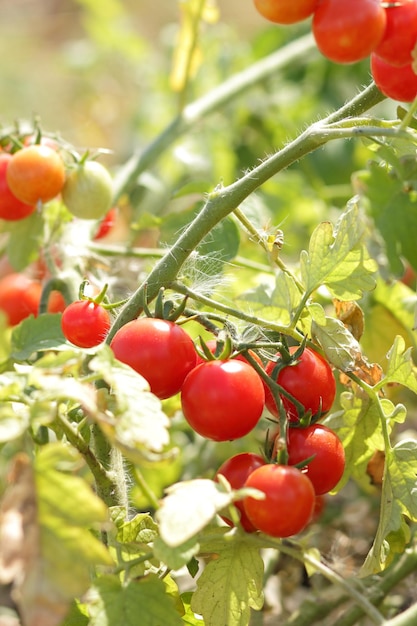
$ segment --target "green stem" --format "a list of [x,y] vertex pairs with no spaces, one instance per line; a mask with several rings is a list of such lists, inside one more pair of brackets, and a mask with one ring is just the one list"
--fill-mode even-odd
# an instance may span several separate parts
[[[58,415],[60,425],[67,439],[72,446],[79,451],[84,458],[94,478],[98,495],[108,504],[110,504],[109,500],[108,495],[113,493],[115,489],[115,485],[108,473],[105,467],[80,434],[63,415]],[[111,504],[115,504],[112,499]]]
[[[287,333],[289,328],[271,321],[254,316],[228,306],[203,295],[193,290],[179,282],[174,281],[168,286],[177,292],[186,295],[192,299],[210,307],[223,313],[251,324],[262,325],[262,327],[280,333]],[[291,333],[294,338],[301,341],[303,336],[295,331]]]
[[[161,287],[171,283],[176,277],[188,257],[214,226],[227,216],[245,199],[267,180],[293,163],[322,146],[329,140],[347,136],[345,129],[340,136],[335,133],[328,137],[326,125],[342,119],[346,115],[360,114],[384,98],[372,83],[366,89],[336,112],[333,113],[323,120],[312,125],[286,146],[266,160],[257,167],[229,186],[216,188],[208,197],[201,211],[182,233],[175,244],[155,266],[147,277],[146,286],[147,297],[151,300],[156,297]],[[140,312],[144,298],[145,284],[141,284],[117,317],[107,338],[107,342],[110,342],[116,331],[126,323],[136,318]],[[356,130],[352,127],[350,137],[354,136]]]
[[143,152],[134,154],[121,170],[115,179],[115,202],[122,195],[129,192],[135,184],[139,175],[148,168],[181,136],[196,125],[200,121],[229,103],[253,87],[264,81],[271,76],[276,75],[277,71],[300,60],[304,62],[311,59],[311,55],[317,52],[311,33],[290,43],[263,59],[230,78],[204,96],[194,102],[187,105],[180,114]]
[[416,603],[403,612],[391,619],[386,622],[386,626],[414,626],[417,622],[417,603]]

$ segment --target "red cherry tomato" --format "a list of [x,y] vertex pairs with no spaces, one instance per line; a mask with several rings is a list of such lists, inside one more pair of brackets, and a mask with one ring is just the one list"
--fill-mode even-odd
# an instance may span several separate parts
[[372,76],[379,90],[387,97],[402,102],[412,102],[417,94],[417,75],[413,70],[411,64],[405,65],[398,67],[389,64],[375,54],[372,54],[370,67]]
[[147,380],[153,393],[161,399],[170,397],[179,392],[186,376],[194,368],[196,361],[196,353],[192,339],[181,326],[173,322],[160,319],[143,317],[127,323],[115,333],[110,345],[117,359],[130,366]]
[[[297,363],[283,367],[279,372],[277,378],[273,377],[282,387],[304,406],[305,412],[310,411],[314,417],[319,411],[323,414],[329,411],[333,403],[336,392],[336,384],[331,367],[323,357],[311,349],[305,348]],[[299,416],[295,405],[282,395],[282,402],[288,414],[290,421],[297,421]],[[265,385],[266,406],[274,416],[278,416],[278,410],[270,389]],[[270,361],[265,368],[267,373],[272,376],[277,363]],[[289,352],[293,355],[298,347],[291,347]]]
[[84,348],[88,348],[96,346],[103,342],[109,331],[111,324],[110,316],[106,309],[99,304],[89,300],[78,300],[68,305],[62,314],[61,323],[63,333],[66,339],[76,346]]
[[97,231],[95,233],[93,239],[94,241],[102,239],[110,233],[114,227],[117,219],[118,211],[117,207],[112,207],[101,220],[98,225]]
[[332,490],[338,483],[343,475],[345,467],[345,452],[341,441],[334,431],[322,424],[314,424],[304,428],[288,428],[288,464],[300,466],[303,461],[313,457],[311,461],[303,468],[303,472],[308,476],[313,485],[316,495],[324,494]]
[[12,193],[8,184],[6,174],[8,165],[12,158],[12,155],[5,153],[0,153],[0,218],[9,221],[17,221],[25,218],[35,211],[37,205],[30,205],[26,204],[20,200]]
[[[236,455],[226,460],[218,469],[215,476],[215,481],[219,475],[223,475],[230,484],[233,489],[237,490],[243,487],[250,474],[257,468],[265,464],[264,460],[260,455],[245,452]],[[240,523],[246,532],[254,532],[256,529],[249,520],[243,506],[243,501],[239,500],[234,503],[240,514]],[[221,517],[228,525],[233,526],[233,522],[226,516]]]
[[256,9],[262,16],[270,21],[281,24],[291,24],[302,21],[312,15],[319,1],[320,0],[254,0],[254,5]]
[[24,203],[35,205],[40,201],[44,203],[56,197],[62,190],[65,180],[65,167],[62,159],[56,151],[48,146],[38,144],[25,147],[13,154],[7,168],[7,182],[13,194]]
[[417,42],[417,0],[406,0],[402,2],[385,7],[387,19],[386,28],[382,40],[375,49],[374,53],[388,63],[395,66],[408,65],[412,62],[412,52]]
[[248,363],[235,359],[225,361],[215,360],[203,363],[194,368],[185,379],[181,392],[181,400],[184,416],[192,428],[202,436],[217,441],[233,440],[248,434],[256,425],[263,411],[264,403],[264,391],[263,384],[258,374]]
[[337,63],[354,63],[369,56],[381,42],[386,26],[386,12],[380,0],[320,0],[315,10],[312,23],[312,31],[318,48],[325,57]]
[[[39,307],[42,290],[42,285],[39,281],[33,280],[21,273],[12,273],[0,279],[0,310],[5,313],[9,326],[15,326],[30,315],[37,316],[39,311]],[[51,313],[60,312],[65,308],[65,302],[62,295],[58,292],[52,291],[49,298],[47,310]]]
[[295,467],[271,464],[266,464],[254,470],[245,482],[245,486],[257,489],[265,494],[265,498],[261,500],[248,496],[243,501],[243,505],[249,520],[256,529],[271,536],[284,538],[297,534],[303,530],[311,520],[315,504],[315,494],[313,486],[308,477]]

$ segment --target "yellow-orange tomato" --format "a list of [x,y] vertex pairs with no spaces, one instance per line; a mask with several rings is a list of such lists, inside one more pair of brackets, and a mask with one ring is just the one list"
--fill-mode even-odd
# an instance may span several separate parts
[[36,144],[21,149],[12,156],[7,168],[7,182],[13,194],[20,200],[30,205],[36,205],[39,201],[44,203],[56,197],[61,191],[65,182],[65,165],[60,155],[49,146]]

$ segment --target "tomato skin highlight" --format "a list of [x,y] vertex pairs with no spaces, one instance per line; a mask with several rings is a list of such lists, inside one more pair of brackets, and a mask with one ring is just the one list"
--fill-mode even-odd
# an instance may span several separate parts
[[260,531],[273,537],[283,538],[298,534],[308,525],[312,518],[314,511],[316,495],[312,484],[308,477],[295,467],[283,465],[267,464],[254,470],[247,479],[244,486],[257,489],[266,494],[264,499],[258,500],[250,496],[244,498],[243,505],[250,522]]
[[181,392],[181,399],[182,409],[186,420],[195,431],[202,436],[215,441],[224,441],[237,439],[249,433],[256,425],[263,412],[264,404],[264,390],[262,381],[254,369],[246,362],[236,359],[232,359],[224,361],[216,360],[206,362],[199,365],[192,370],[185,380]]
[[35,206],[39,201],[45,203],[54,198],[61,192],[65,181],[65,168],[63,160],[56,151],[48,146],[35,144],[25,147],[13,154],[7,168],[7,182],[13,194],[24,203]]
[[417,42],[417,0],[404,1],[400,4],[386,7],[387,23],[383,38],[374,51],[375,54],[391,65],[400,66],[412,63],[412,52]]
[[381,41],[384,34],[387,19],[385,10],[379,0],[320,0],[314,12],[312,23],[312,32],[318,48],[325,57],[337,63],[355,63],[369,56]]
[[196,361],[196,353],[193,341],[186,331],[177,324],[167,320],[143,317],[129,322],[119,329],[112,338],[110,345],[116,358],[131,367],[148,381],[152,393],[161,399],[169,398],[179,392],[186,376],[194,368]]
[[377,87],[386,97],[402,102],[412,102],[417,94],[417,75],[410,64],[398,67],[389,64],[375,54],[371,54],[370,64],[371,73]]
[[[303,405],[306,412],[310,410],[313,416],[317,415],[320,410],[323,415],[331,409],[336,393],[336,382],[331,367],[321,355],[309,348],[305,348],[297,363],[286,366],[279,371],[276,381],[289,393]],[[278,409],[270,389],[265,383],[265,400],[267,408],[274,416],[278,416]],[[298,421],[298,413],[294,404],[282,395],[282,403],[291,421]],[[276,366],[275,361],[270,361],[266,366],[265,371],[271,376]],[[291,347],[289,353],[293,354],[298,347]]]
[[[224,461],[217,471],[214,480],[217,480],[218,475],[223,475],[228,481],[233,489],[237,490],[243,487],[247,479],[252,472],[259,467],[265,465],[265,461],[260,455],[252,453],[246,452],[235,455]],[[246,532],[251,533],[256,531],[256,529],[247,517],[242,499],[234,503],[240,514],[240,523],[242,527]],[[233,526],[233,522],[228,517],[221,515],[222,518],[229,526]]]
[[33,213],[36,209],[36,205],[30,205],[23,202],[16,197],[11,191],[7,181],[7,167],[13,156],[7,153],[2,153],[0,156],[0,218],[9,221],[17,221],[23,219]]
[[63,312],[61,320],[61,325],[63,333],[66,339],[76,346],[83,348],[89,348],[94,347],[103,342],[110,328],[111,324],[110,316],[106,309],[94,302],[89,300],[78,300],[68,305]]
[[254,5],[259,14],[267,20],[280,24],[293,24],[304,20],[312,15],[319,1],[320,0],[254,0]]
[[343,475],[345,467],[345,452],[341,441],[334,431],[322,424],[314,424],[304,428],[288,428],[288,464],[293,465],[298,465],[310,457],[314,457],[302,470],[312,482],[316,495],[321,495],[329,492],[337,485]]

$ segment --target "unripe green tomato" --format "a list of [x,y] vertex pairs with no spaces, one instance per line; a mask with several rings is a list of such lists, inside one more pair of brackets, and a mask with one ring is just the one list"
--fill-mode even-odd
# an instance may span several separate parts
[[68,173],[62,192],[62,199],[70,213],[79,218],[84,219],[100,219],[108,212],[112,205],[113,193],[113,183],[111,175],[105,167],[98,162],[93,160],[89,160],[79,164],[75,168]]

